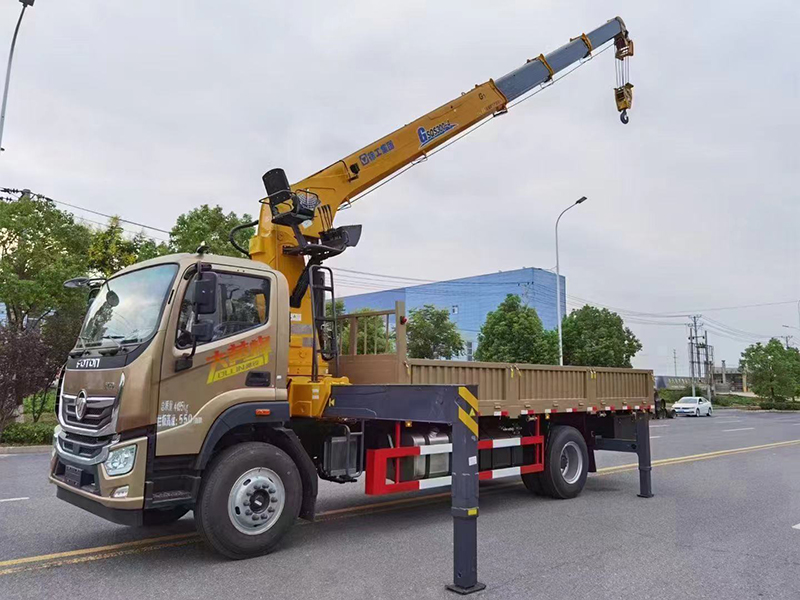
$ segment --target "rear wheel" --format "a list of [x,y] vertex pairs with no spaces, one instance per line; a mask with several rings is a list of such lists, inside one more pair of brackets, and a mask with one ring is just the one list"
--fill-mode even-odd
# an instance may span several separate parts
[[543,496],[545,493],[542,482],[542,471],[537,473],[528,473],[521,476],[523,483],[529,492],[538,496]]
[[232,559],[241,559],[270,552],[292,526],[300,511],[302,500],[302,482],[296,465],[288,455],[277,447],[264,443],[248,442],[226,449],[213,462],[203,482],[195,511],[197,528],[206,543],[218,552]]
[[588,474],[588,451],[584,438],[577,429],[567,426],[555,426],[550,434],[545,454],[545,468],[541,475],[542,489],[547,495],[557,499],[573,498],[580,494],[585,484]]

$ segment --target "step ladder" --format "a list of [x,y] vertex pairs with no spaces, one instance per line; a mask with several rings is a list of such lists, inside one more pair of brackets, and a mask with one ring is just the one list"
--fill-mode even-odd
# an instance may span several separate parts
[[[332,269],[321,265],[311,265],[309,269],[309,286],[312,308],[314,328],[312,351],[312,381],[319,381],[319,358],[327,362],[335,362],[337,374],[339,350],[337,332],[336,305]],[[325,312],[328,301],[331,307],[330,316]]]

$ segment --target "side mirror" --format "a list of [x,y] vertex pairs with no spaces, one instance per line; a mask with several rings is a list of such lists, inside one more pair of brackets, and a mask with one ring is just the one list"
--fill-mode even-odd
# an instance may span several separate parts
[[198,315],[203,315],[214,314],[217,309],[217,277],[216,273],[210,272],[204,272],[195,282],[194,304]]

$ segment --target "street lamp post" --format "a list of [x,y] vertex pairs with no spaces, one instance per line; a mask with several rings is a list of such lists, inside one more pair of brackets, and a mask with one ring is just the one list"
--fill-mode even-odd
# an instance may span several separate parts
[[0,108],[0,152],[3,152],[2,141],[7,103],[12,62],[17,38],[23,17],[28,6],[33,6],[35,0],[20,0],[23,6],[13,35],[10,49],[5,79],[5,83],[2,100],[2,105]]
[[556,221],[555,228],[556,271],[557,279],[557,297],[556,301],[557,307],[557,324],[558,334],[559,356],[559,365],[563,367],[563,353],[562,330],[561,297],[560,272],[558,237],[558,227],[561,217],[569,210],[587,200],[587,196],[583,196],[576,201],[561,212]]

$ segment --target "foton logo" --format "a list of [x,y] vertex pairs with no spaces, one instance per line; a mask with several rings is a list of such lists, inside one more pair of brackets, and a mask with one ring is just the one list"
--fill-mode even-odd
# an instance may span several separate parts
[[100,365],[100,358],[87,358],[85,359],[81,359],[77,360],[76,364],[76,368],[81,369],[85,369],[98,368]]

